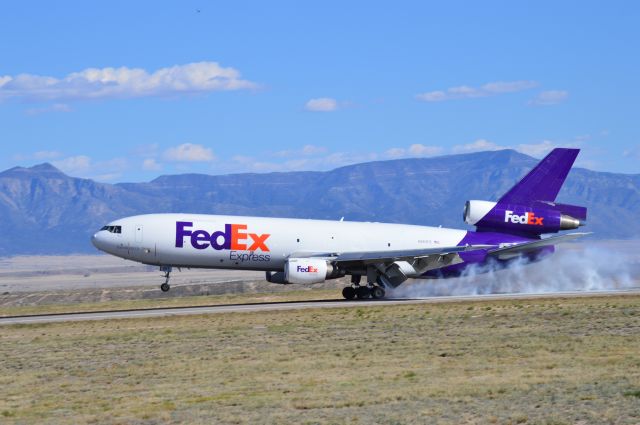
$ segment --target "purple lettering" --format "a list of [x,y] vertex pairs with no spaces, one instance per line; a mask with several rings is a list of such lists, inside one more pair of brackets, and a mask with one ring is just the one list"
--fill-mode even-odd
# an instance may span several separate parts
[[175,246],[181,248],[183,247],[184,241],[184,237],[193,235],[190,230],[185,230],[185,227],[192,227],[194,223],[190,222],[185,222],[178,221],[176,224],[176,239]]
[[[175,247],[180,248],[184,248],[184,238],[189,236],[192,247],[199,250],[203,250],[209,247],[218,250],[252,251],[243,261],[248,261],[252,258],[253,252],[258,251],[269,252],[269,248],[265,242],[271,234],[264,234],[246,233],[247,228],[247,224],[224,224],[224,231],[220,230],[215,231],[211,234],[205,230],[193,230],[193,222],[176,221],[176,232]],[[264,260],[259,261],[269,261],[270,256],[266,255]],[[250,244],[243,242],[249,239],[254,241]]]
[[[225,224],[225,232],[217,231],[212,234],[210,239],[211,245],[215,250],[231,249],[231,224]],[[220,237],[222,237],[222,243],[218,242]]]
[[198,230],[193,232],[191,236],[191,245],[196,249],[205,249],[209,246],[209,242],[211,238],[208,232],[202,230]]

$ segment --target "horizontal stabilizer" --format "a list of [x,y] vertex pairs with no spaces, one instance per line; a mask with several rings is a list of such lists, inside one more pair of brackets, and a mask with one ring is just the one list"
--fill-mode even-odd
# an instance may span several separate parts
[[535,241],[508,246],[489,251],[488,254],[496,257],[502,260],[509,259],[528,252],[534,252],[546,246],[551,246],[560,243],[566,242],[591,234],[589,231],[584,233],[574,233],[561,235],[547,238]]

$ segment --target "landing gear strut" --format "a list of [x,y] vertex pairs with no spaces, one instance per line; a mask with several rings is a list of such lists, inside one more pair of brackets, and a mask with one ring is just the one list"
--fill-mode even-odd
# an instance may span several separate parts
[[165,282],[160,285],[160,289],[164,292],[168,292],[170,289],[169,281],[170,279],[170,274],[172,270],[172,266],[160,266],[160,271],[164,272]]

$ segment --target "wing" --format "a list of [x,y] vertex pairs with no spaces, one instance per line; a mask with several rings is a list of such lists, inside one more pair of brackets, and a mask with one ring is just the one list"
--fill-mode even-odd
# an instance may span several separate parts
[[465,245],[459,246],[443,247],[424,249],[385,251],[346,252],[338,255],[333,260],[339,263],[360,262],[363,264],[377,263],[382,262],[382,263],[398,261],[409,261],[423,259],[432,256],[440,256],[465,251],[492,248],[496,245]]
[[559,243],[566,242],[591,234],[592,233],[573,233],[551,237],[539,240],[517,244],[495,249],[488,252],[489,255],[496,257],[502,260],[513,258],[525,253],[535,251],[543,247],[554,245]]
[[410,277],[418,277],[427,271],[463,262],[459,255],[460,252],[493,248],[497,245],[466,245],[464,246],[456,246],[420,249],[385,251],[366,251],[335,253],[297,253],[291,257],[307,257],[323,258],[329,260],[350,274],[367,275],[368,281],[376,281],[376,279],[383,279],[385,285],[396,287]]

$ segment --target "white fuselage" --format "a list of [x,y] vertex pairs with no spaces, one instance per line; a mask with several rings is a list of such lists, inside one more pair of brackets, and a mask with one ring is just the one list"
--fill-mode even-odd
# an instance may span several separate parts
[[[458,245],[467,233],[462,230],[398,224],[256,217],[186,214],[150,214],[129,217],[114,221],[107,226],[112,230],[101,230],[93,236],[92,241],[98,249],[117,256],[151,265],[273,271],[281,271],[289,257],[351,252],[390,251],[434,248]],[[117,228],[117,232],[110,231]]]

